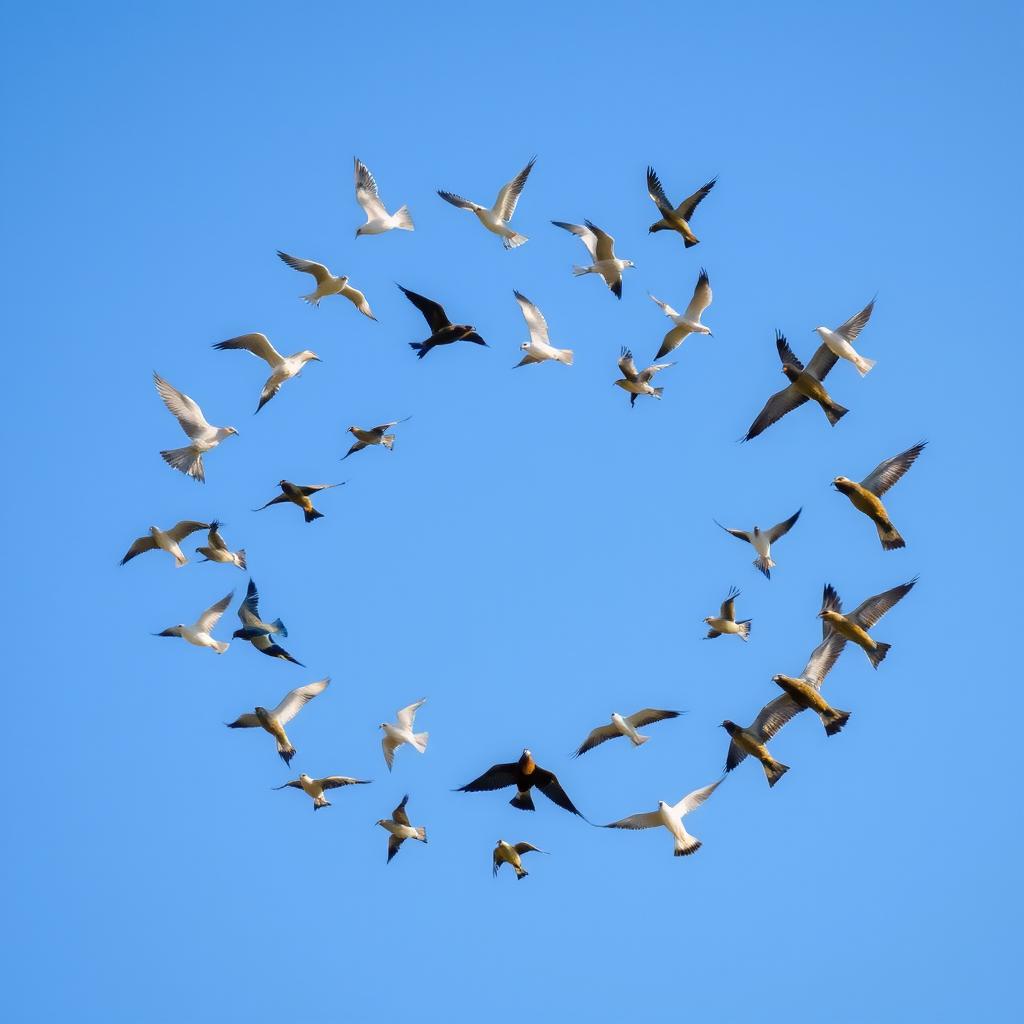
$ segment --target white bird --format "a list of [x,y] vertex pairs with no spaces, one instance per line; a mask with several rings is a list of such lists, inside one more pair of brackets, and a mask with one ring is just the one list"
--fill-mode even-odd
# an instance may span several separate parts
[[459,208],[473,212],[485,228],[503,239],[503,246],[507,250],[517,247],[528,241],[527,237],[512,230],[507,223],[513,216],[521,193],[536,160],[534,156],[514,179],[501,188],[493,207],[489,209],[453,193],[445,191],[438,191],[438,195],[447,202]]
[[636,264],[631,260],[616,259],[614,252],[614,238],[587,220],[585,226],[563,222],[551,221],[554,225],[564,229],[580,238],[586,247],[592,260],[592,264],[586,267],[573,265],[573,276],[579,276],[591,273],[599,274],[616,297],[621,299],[622,291],[622,271],[627,268],[633,268]]
[[657,372],[675,365],[674,362],[654,364],[639,372],[634,363],[631,351],[627,347],[622,347],[618,366],[624,377],[615,381],[615,385],[631,394],[630,403],[632,408],[638,395],[647,395],[660,400],[663,392],[663,387],[654,387],[649,383]]
[[414,231],[414,224],[407,206],[403,205],[392,215],[388,213],[378,194],[378,187],[371,172],[358,158],[354,158],[355,195],[357,201],[367,217],[366,223],[356,230],[356,237],[379,234],[395,229]]
[[409,744],[420,753],[425,753],[429,736],[428,732],[412,733],[416,711],[426,702],[425,698],[397,711],[397,723],[381,723],[379,728],[384,731],[382,747],[388,770],[392,769],[395,752],[402,744]]
[[326,689],[330,683],[330,677],[320,680],[295,689],[286,694],[277,707],[272,710],[257,706],[252,713],[241,714],[233,723],[226,723],[229,728],[251,728],[260,727],[274,737],[277,743],[277,752],[285,763],[288,765],[296,752],[283,727],[292,720],[307,703]]
[[852,363],[863,377],[876,365],[876,361],[858,354],[851,344],[870,319],[872,314],[875,300],[873,298],[865,307],[834,330],[821,326],[814,329],[823,342],[834,355]]
[[682,822],[682,818],[703,804],[711,795],[723,780],[719,780],[705,787],[691,792],[674,805],[670,805],[663,801],[659,801],[657,810],[652,812],[638,813],[602,827],[620,829],[639,830],[663,826],[674,836],[674,856],[686,856],[695,853],[703,843],[688,833]]
[[676,325],[666,333],[661,346],[655,358],[661,359],[679,346],[689,334],[696,333],[712,336],[711,330],[701,322],[702,313],[712,304],[712,292],[706,272],[702,267],[690,302],[682,314],[652,295],[649,296]]
[[180,542],[192,533],[202,529],[208,529],[214,525],[195,521],[181,521],[165,532],[154,525],[149,528],[149,535],[136,538],[119,564],[123,565],[140,554],[152,550],[164,550],[175,559],[176,567],[180,568],[187,563],[187,559],[180,549]]
[[298,778],[273,789],[295,788],[303,791],[313,799],[313,807],[314,811],[324,807],[331,806],[331,802],[324,796],[325,791],[350,785],[368,784],[370,780],[362,780],[350,777],[338,776],[332,776],[316,779],[303,772]]
[[567,366],[573,365],[573,350],[554,348],[550,343],[547,322],[538,307],[516,290],[514,294],[519,304],[530,333],[530,341],[522,343],[520,347],[524,354],[522,359],[515,367],[551,360],[557,361]]
[[752,562],[757,569],[770,579],[770,570],[776,564],[770,556],[771,546],[789,531],[799,518],[802,508],[789,518],[763,531],[756,525],[751,532],[726,527],[714,520],[725,531],[735,537],[751,544],[759,556]]
[[389,863],[406,839],[413,839],[427,843],[426,831],[424,827],[412,827],[405,809],[409,798],[406,794],[392,813],[392,819],[380,819],[375,823],[389,832],[388,851],[387,863]]
[[384,447],[389,451],[393,450],[395,435],[386,433],[391,428],[409,420],[412,416],[378,425],[369,429],[364,429],[357,426],[351,426],[347,429],[356,439],[346,454],[340,461],[344,461],[348,456],[369,446],[379,445]]
[[303,350],[286,357],[277,352],[266,336],[261,333],[250,333],[217,343],[213,347],[218,350],[245,350],[263,360],[270,366],[272,371],[261,392],[257,413],[276,395],[284,382],[300,375],[306,363],[310,361],[321,361],[319,356],[311,350]]
[[318,285],[313,292],[300,297],[313,306],[318,307],[321,299],[333,295],[340,295],[348,300],[364,315],[373,320],[376,319],[364,294],[350,284],[348,275],[336,277],[324,264],[292,256],[279,250],[277,254],[282,261],[295,270],[311,274]]
[[227,437],[239,434],[235,427],[215,427],[208,423],[197,403],[188,396],[178,390],[154,372],[154,382],[159,395],[192,442],[189,446],[160,452],[161,457],[172,467],[200,482],[205,482],[203,454],[215,448]]
[[213,638],[212,631],[228,606],[233,596],[234,590],[222,599],[204,611],[197,621],[192,625],[179,624],[154,635],[162,637],[180,637],[195,646],[209,648],[222,655],[229,647],[229,642],[219,641]]
[[242,549],[231,551],[219,531],[221,524],[217,521],[213,521],[208,526],[208,537],[207,546],[198,547],[195,552],[204,556],[204,560],[222,564],[231,564],[243,570],[247,569],[246,551]]
[[627,737],[635,747],[647,742],[650,737],[642,735],[638,732],[639,728],[661,721],[677,717],[682,713],[677,711],[647,708],[628,716],[622,716],[614,711],[611,716],[611,724],[594,728],[572,756],[578,757],[608,740],[620,737]]

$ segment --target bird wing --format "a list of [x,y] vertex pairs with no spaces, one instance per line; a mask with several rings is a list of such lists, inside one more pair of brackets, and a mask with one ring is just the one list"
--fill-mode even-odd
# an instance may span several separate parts
[[861,482],[861,486],[870,491],[879,497],[888,491],[907,471],[921,453],[927,442],[921,442],[901,453],[883,461]]
[[240,715],[233,723],[227,723],[229,728],[254,728],[260,726],[260,722],[258,716],[251,712]]
[[150,550],[154,550],[158,547],[150,535],[136,538],[122,559],[120,564],[123,565],[140,554]]
[[681,817],[693,811],[704,803],[721,783],[724,779],[720,778],[713,783],[691,792],[681,799],[673,808],[674,812]]
[[217,343],[213,347],[218,350],[234,350],[243,349],[266,361],[272,368],[276,368],[284,359],[276,350],[265,335],[261,333],[250,333]]
[[469,792],[490,791],[507,787],[516,782],[518,763],[495,764],[476,779],[460,788],[456,791]]
[[599,745],[619,735],[618,731],[613,725],[605,725],[592,730],[584,741],[575,752],[573,756],[578,757]]
[[788,721],[803,709],[787,694],[783,694],[763,707],[750,727],[748,731],[762,742],[766,742],[774,736]]
[[330,683],[330,677],[320,680],[293,690],[288,693],[274,710],[273,714],[282,725],[292,720],[306,703],[324,691]]
[[[821,611],[831,610],[841,612],[842,608],[842,602],[835,588],[830,584],[826,584],[823,589],[823,594]],[[828,623],[823,621],[823,638],[827,637],[832,628]]]
[[175,388],[158,374],[154,373],[154,382],[158,393],[171,413],[175,416],[184,431],[190,438],[194,439],[213,429],[204,416],[201,409],[195,401]]
[[646,708],[626,717],[626,721],[635,728],[639,728],[679,716],[681,712],[675,711],[650,708]]
[[259,613],[258,609],[259,595],[254,581],[250,579],[247,589],[246,595],[237,612],[239,618],[244,625],[248,625],[250,622],[259,621]]
[[651,299],[663,312],[667,317],[675,317],[679,315],[677,311],[667,303],[663,302],[651,294],[648,294]]
[[231,591],[229,594],[205,610],[197,621],[196,625],[199,631],[208,633],[214,628],[228,606],[233,597],[234,591]]
[[716,184],[717,178],[711,180],[683,201],[674,211],[679,217],[688,222],[691,218],[696,208]]
[[649,366],[638,374],[638,378],[641,383],[646,383],[650,381],[656,373],[664,369],[669,368],[676,364],[673,362],[656,363]]
[[586,247],[590,255],[592,260],[597,261],[597,238],[595,234],[589,227],[565,222],[552,221],[552,224],[566,230],[580,238]]
[[388,853],[387,862],[390,863],[391,859],[395,856],[405,839],[391,834],[388,841]]
[[776,347],[782,364],[789,364],[800,370],[804,370],[804,365],[792,350],[785,335],[780,331],[776,329]]
[[557,805],[576,815],[583,817],[565,792],[554,773],[536,766],[533,773],[536,787],[549,799]]
[[848,342],[852,342],[858,335],[867,323],[872,315],[875,300],[873,299],[861,310],[852,316],[833,332],[840,335]]
[[699,322],[702,314],[712,303],[712,292],[706,270],[702,267],[691,300],[684,312],[685,318],[693,322]]
[[766,531],[766,535],[770,543],[774,543],[788,532],[797,521],[802,511],[802,506],[799,510],[786,520],[777,524]]
[[836,632],[830,631],[829,635],[813,650],[802,673],[802,679],[819,690],[825,678],[844,649],[847,639]]
[[325,489],[330,489],[339,486],[344,485],[345,482],[322,484],[308,485],[300,485],[298,488],[304,496],[309,496]]
[[400,742],[385,734],[382,739],[382,751],[389,771],[393,768],[394,754],[400,744]]
[[319,285],[327,281],[333,276],[325,265],[312,261],[296,257],[279,250],[277,254],[282,261],[295,270],[311,274]]
[[271,787],[276,791],[286,788],[295,788],[301,790],[302,788],[301,780],[293,780],[276,787]]
[[808,399],[798,391],[794,384],[790,383],[787,387],[772,395],[753,422],[742,440],[747,441],[757,436],[787,414],[805,403]]
[[919,579],[916,577],[910,581],[867,599],[855,608],[847,617],[858,625],[865,629],[869,629],[879,621],[881,617],[905,596],[914,586]]
[[588,220],[585,222],[588,229],[592,232],[595,237],[595,257],[597,262],[615,259],[614,250],[614,238]]
[[443,307],[438,303],[398,285],[406,296],[416,307],[421,312],[432,332],[437,332],[452,323],[447,316]]
[[538,307],[518,291],[514,291],[515,298],[519,304],[530,333],[532,340],[548,344],[549,340],[548,326],[544,317]]
[[536,160],[535,156],[516,176],[513,180],[502,187],[497,197],[493,210],[505,223],[514,215],[518,200]]
[[398,824],[408,826],[410,825],[410,820],[405,809],[409,798],[406,794],[399,804],[392,812],[392,820]]
[[215,521],[208,524],[208,544],[211,548],[223,551],[228,551],[228,546],[219,532],[220,523]]
[[664,215],[668,215],[675,212],[673,206],[667,197],[661,182],[655,170],[650,165],[647,169],[647,185],[650,198],[654,201],[660,212]]
[[726,532],[737,538],[749,543],[752,541],[752,537],[750,533],[746,531],[726,527],[714,520],[715,523]]
[[513,845],[513,847],[518,854],[522,855],[529,852],[545,852],[527,842],[520,842]]
[[653,828],[662,824],[660,813],[656,811],[635,814],[603,826],[607,828],[638,830]]
[[839,359],[826,344],[821,344],[814,353],[806,368],[809,373],[821,382],[827,375]]
[[387,217],[387,212],[379,196],[377,184],[371,172],[358,158],[354,158],[354,174],[356,199],[370,220]]
[[172,538],[175,542],[179,543],[188,536],[196,531],[209,528],[210,524],[194,521],[180,521],[173,527],[167,531],[167,535]]
[[416,711],[427,701],[424,698],[398,711],[396,716],[398,725],[403,729],[411,732],[413,728]]
[[484,207],[457,194],[446,191],[439,190],[437,194],[443,199],[449,203],[459,208],[476,212],[484,210]]
[[628,348],[622,347],[618,366],[620,371],[627,380],[636,381],[638,376],[632,353]]
[[340,776],[331,776],[317,780],[324,790],[335,789],[350,785],[367,784],[369,780],[362,780],[350,777]]
[[253,511],[259,511],[278,503],[288,502],[291,500],[287,495],[282,493],[273,498],[264,505]]
[[731,621],[735,621],[735,599],[739,596],[740,592],[734,587],[730,589],[726,599],[721,603],[720,614],[721,618]]

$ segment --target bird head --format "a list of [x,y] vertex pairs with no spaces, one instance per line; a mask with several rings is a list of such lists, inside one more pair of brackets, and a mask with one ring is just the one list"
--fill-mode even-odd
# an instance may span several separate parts
[[817,333],[820,337],[824,338],[824,336],[828,329],[823,326],[818,326],[813,329],[813,333]]
[[179,624],[177,626],[171,627],[160,632],[154,635],[161,637],[175,637],[180,636],[180,632],[183,628],[183,625]]
[[525,757],[531,757],[532,753],[528,748],[524,748],[521,754]]
[[665,808],[669,806],[667,804],[664,800],[659,800],[658,803],[659,809]]
[[229,436],[230,435],[238,435],[239,431],[236,428],[228,426],[230,427],[225,428]]
[[233,632],[232,637],[234,639],[245,639],[245,631],[242,627]]
[[282,488],[284,488],[288,482],[283,479],[278,482],[278,486]]
[[832,486],[841,491],[845,488],[849,487],[854,482],[844,476],[836,476],[831,482]]
[[354,435],[358,427],[354,425],[347,428],[347,432],[351,433]]
[[261,706],[255,706],[254,712],[258,720],[264,725],[270,718],[268,710]]
[[725,729],[731,733],[738,728],[735,723],[730,720],[725,720],[721,723],[721,727]]
[[791,381],[795,381],[799,377],[800,373],[792,364],[784,363],[781,368],[781,372]]
[[364,227],[361,227],[356,230],[355,234],[355,238],[357,239],[364,234]]
[[633,260],[628,259],[623,261],[625,268],[635,268],[636,264]]
[[385,729],[387,725],[388,724],[383,722],[379,724],[378,728],[381,729]]
[[781,674],[776,674],[772,676],[772,681],[776,683],[779,683],[782,678]]
[[386,824],[386,820],[384,819],[379,819],[374,823],[377,827],[378,826],[384,827]]
[[313,361],[322,361],[320,357],[314,352],[310,350],[304,350],[301,354],[302,359],[304,362]]
[[841,614],[832,609],[824,609],[818,613],[818,617],[827,623],[834,624],[843,618]]
[[529,342],[525,342],[520,345],[520,349],[524,351],[528,349],[530,347],[530,343]]
[[711,620],[711,617],[706,617],[703,619],[703,623],[710,624]]
[[301,781],[306,782],[311,782],[312,780],[309,774],[302,772],[299,777]]

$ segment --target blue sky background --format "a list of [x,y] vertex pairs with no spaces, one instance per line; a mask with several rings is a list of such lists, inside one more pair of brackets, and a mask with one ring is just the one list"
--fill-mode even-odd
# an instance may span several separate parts
[[[425,9],[242,5],[54,5],[7,7],[2,36],[8,440],[5,946],[4,995],[11,1021],[376,1020],[392,998],[430,1020],[620,1018],[642,1011],[719,1021],[1008,1020],[1013,1014],[1020,861],[1017,628],[1009,572],[1021,510],[1012,421],[1021,365],[1014,298],[1019,289],[1019,10],[999,4],[761,5],[487,11],[468,3]],[[595,823],[651,808],[717,778],[725,755],[724,716],[746,723],[775,692],[773,672],[798,673],[817,638],[821,585],[831,580],[849,604],[921,573],[921,584],[874,632],[895,646],[878,673],[852,648],[829,678],[826,695],[854,718],[836,739],[802,715],[772,745],[792,771],[770,792],[756,763],[743,764],[687,824],[705,848],[677,861],[667,834],[597,831],[541,799],[533,816],[509,808],[508,795],[449,792],[528,744]],[[150,636],[247,582],[237,570],[150,555],[119,568],[122,552],[149,525],[218,517],[231,545],[246,547],[267,615],[284,617],[301,670],[234,643],[225,657]],[[858,347],[879,364],[865,380],[841,363],[828,387],[852,413],[833,431],[815,408],[801,409],[746,446],[734,443],[781,381],[772,333],[780,327],[805,359],[817,324],[839,324],[878,291],[878,308]],[[620,344],[652,357],[668,325],[646,291],[683,308],[702,264],[713,281],[712,339],[687,340],[656,404],[613,389]],[[210,456],[205,488],[169,471],[156,452],[184,441],[151,387],[154,368],[241,434]],[[872,527],[827,486],[838,472],[856,477],[923,437],[930,447],[887,501],[908,549],[883,554]],[[288,774],[265,734],[230,732],[221,723],[327,673],[335,682],[289,729],[299,752]],[[485,202],[536,152],[539,158],[514,220],[531,242],[513,253],[433,193],[443,187]],[[212,343],[261,330],[286,353],[310,346],[324,357],[253,418],[264,368]],[[596,278],[571,278],[583,247],[548,221],[594,219],[635,262],[618,303]],[[354,240],[353,153],[371,166],[388,207],[410,204],[417,232]],[[379,324],[336,299],[313,311],[296,298],[309,283],[277,261],[275,248],[327,262],[368,294]],[[643,182],[651,162],[676,201],[715,174],[720,182],[694,219],[700,247],[646,231],[656,216]],[[648,705],[688,710],[639,750],[612,743],[575,762],[567,756],[595,724]],[[393,281],[439,299],[491,341],[412,357],[425,326]],[[534,299],[577,364],[510,370],[526,334],[512,288]],[[770,525],[803,506],[769,583],[714,522]],[[389,777],[375,725],[422,695],[428,754],[402,750]],[[319,502],[327,518],[308,528],[291,507],[252,514],[280,480],[349,482]],[[314,816],[304,796],[270,790],[301,771],[374,778]],[[405,794],[431,839],[385,866],[386,834],[372,826]],[[753,640],[704,643],[702,621],[735,582]],[[408,416],[393,454],[371,449],[340,465],[349,426]],[[525,883],[490,876],[489,853],[498,836],[544,847]]]

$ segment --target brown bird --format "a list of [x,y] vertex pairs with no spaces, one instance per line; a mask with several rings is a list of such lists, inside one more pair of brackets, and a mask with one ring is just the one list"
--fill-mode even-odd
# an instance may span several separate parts
[[831,630],[856,644],[864,650],[872,665],[876,669],[891,648],[890,644],[875,641],[867,632],[889,610],[907,594],[918,581],[917,576],[910,581],[867,599],[847,615],[842,614],[840,601],[831,585],[826,587],[826,594],[831,591],[835,600],[824,605],[819,615],[826,631]]
[[755,757],[762,763],[769,786],[773,787],[789,767],[775,760],[768,751],[764,741],[771,737],[766,734],[759,716],[750,727],[746,729],[727,719],[720,724],[729,733],[731,740],[725,770],[727,772],[731,771],[749,755]]
[[350,785],[368,784],[370,780],[362,780],[351,777],[333,776],[315,779],[302,772],[299,777],[274,789],[294,788],[302,791],[312,798],[314,811],[332,805],[325,795],[325,791]]
[[511,844],[499,838],[492,854],[492,875],[496,877],[502,863],[509,863],[515,872],[517,880],[521,880],[529,874],[522,866],[521,856],[529,852],[545,852],[527,842]]
[[240,715],[234,722],[225,724],[230,728],[251,728],[260,727],[276,740],[278,754],[288,766],[296,752],[283,727],[290,722],[307,703],[326,689],[330,683],[330,677],[318,681],[293,690],[286,694],[276,708],[272,709],[257,706],[253,712]]
[[893,550],[906,547],[905,540],[892,524],[881,498],[906,472],[922,452],[927,442],[920,442],[909,449],[880,463],[865,479],[858,483],[844,476],[838,476],[831,482],[836,490],[846,495],[854,507],[869,517],[875,524],[883,550]]
[[287,502],[295,504],[303,510],[305,522],[309,523],[324,516],[315,509],[310,499],[311,495],[323,490],[343,485],[345,482],[333,484],[298,485],[282,479],[278,485],[283,493],[254,511],[259,511],[276,504]]
[[535,810],[530,790],[535,787],[552,802],[570,812],[587,820],[574,805],[553,773],[542,768],[536,764],[529,749],[525,749],[517,762],[494,765],[481,776],[456,790],[460,792],[474,792],[498,790],[510,786],[516,786],[516,795],[508,802],[516,808],[529,811]]
[[487,347],[487,343],[476,331],[474,326],[467,324],[453,324],[440,304],[415,292],[398,285],[400,289],[424,317],[432,334],[425,341],[409,343],[410,347],[417,352],[418,358],[422,359],[434,347],[450,344],[459,341],[466,341]]
[[659,209],[662,218],[649,227],[649,234],[664,230],[671,230],[681,234],[685,247],[689,248],[699,243],[699,239],[692,232],[689,223],[697,207],[716,184],[716,178],[711,180],[683,201],[678,207],[674,207],[666,195],[657,173],[650,165],[647,169],[647,184],[649,196]]
[[364,429],[357,426],[350,426],[347,430],[356,439],[346,454],[341,460],[342,461],[352,454],[369,446],[380,445],[392,452],[395,439],[395,435],[386,433],[390,428],[406,421],[412,417],[406,417],[398,421],[393,421],[373,427],[369,429]]

